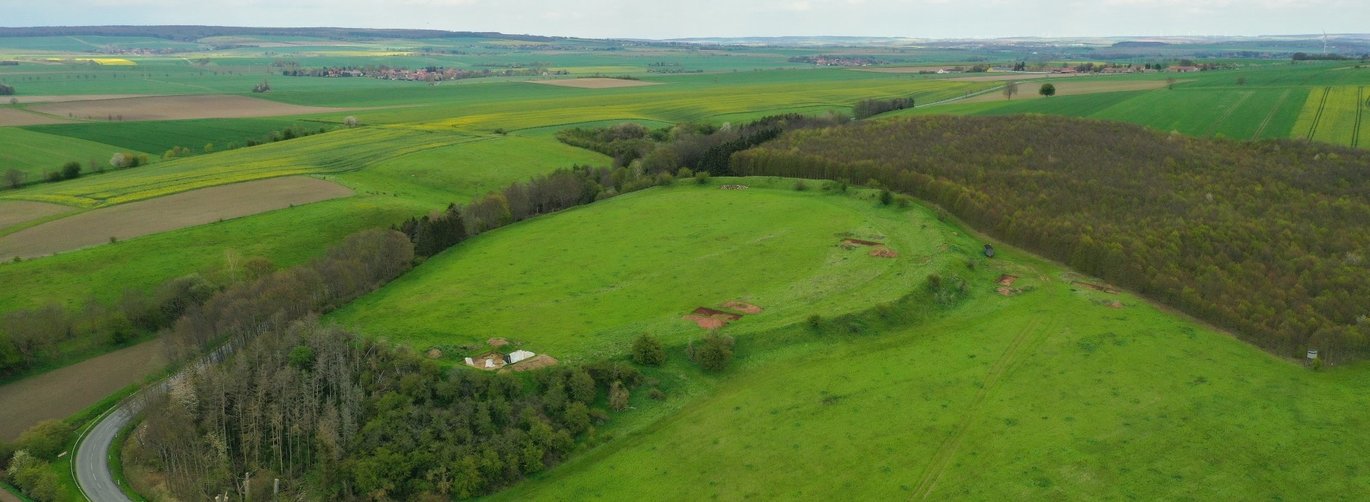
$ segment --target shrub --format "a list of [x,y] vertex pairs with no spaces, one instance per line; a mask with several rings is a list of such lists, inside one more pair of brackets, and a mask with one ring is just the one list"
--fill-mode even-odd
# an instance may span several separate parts
[[710,177],[710,173],[706,171],[701,171],[696,173],[695,174],[695,179],[697,184],[702,185],[708,184]]
[[887,206],[891,204],[894,199],[893,195],[891,191],[887,189],[883,189],[879,195],[879,200],[881,204]]
[[61,175],[63,179],[73,179],[78,178],[81,174],[81,166],[79,162],[74,161],[66,162],[61,169]]
[[692,344],[691,357],[703,370],[714,372],[726,369],[732,359],[734,354],[734,340],[730,337],[711,332],[697,344]]
[[649,366],[658,366],[664,362],[666,358],[666,354],[663,346],[661,342],[647,334],[643,334],[634,341],[632,347],[632,358],[636,363]]
[[616,381],[611,384],[609,391],[609,404],[610,408],[616,411],[621,411],[627,409],[630,399],[630,392],[621,382]]
[[47,460],[54,459],[64,450],[69,437],[73,430],[71,426],[60,420],[46,420],[33,426],[20,435],[17,446],[37,458]]
[[797,180],[793,186],[794,190],[799,191],[805,191],[808,189],[808,185],[802,180]]

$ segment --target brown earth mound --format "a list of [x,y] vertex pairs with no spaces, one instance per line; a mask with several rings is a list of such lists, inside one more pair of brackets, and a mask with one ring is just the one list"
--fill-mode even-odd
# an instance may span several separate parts
[[878,246],[882,245],[882,243],[874,241],[850,238],[846,238],[841,241],[842,245],[855,246]]
[[749,315],[753,315],[761,313],[764,310],[760,307],[749,303],[742,302],[737,300],[733,300],[724,303],[720,306],[734,311]]
[[868,254],[873,257],[888,258],[895,258],[899,255],[895,251],[886,247],[881,246],[871,250]]
[[426,352],[426,356],[430,359],[438,359],[443,356],[443,352],[439,349],[435,347],[436,348],[431,348]]
[[9,260],[15,257],[30,258],[107,243],[112,237],[121,240],[275,210],[293,206],[353,195],[352,191],[344,186],[310,177],[285,177],[247,182],[201,189],[89,211],[37,225],[0,238],[0,260]]
[[1099,291],[1111,294],[1116,294],[1120,292],[1120,290],[1114,287],[1107,285],[1091,283],[1080,281],[1074,281],[1071,283]]
[[507,339],[495,337],[487,340],[487,344],[493,347],[500,347],[505,346],[511,344]]
[[997,281],[999,285],[1007,287],[1011,287],[1018,278],[1018,276],[1006,274],[1001,275]]

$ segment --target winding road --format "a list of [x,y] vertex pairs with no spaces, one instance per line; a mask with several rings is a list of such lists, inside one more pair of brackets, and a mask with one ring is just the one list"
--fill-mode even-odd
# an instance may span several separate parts
[[96,424],[88,430],[79,443],[73,462],[78,487],[88,500],[99,502],[132,502],[129,498],[124,494],[115,480],[108,463],[108,457],[114,441],[119,432],[136,414],[136,407],[140,405],[140,400],[131,399],[123,402],[116,408],[102,416]]

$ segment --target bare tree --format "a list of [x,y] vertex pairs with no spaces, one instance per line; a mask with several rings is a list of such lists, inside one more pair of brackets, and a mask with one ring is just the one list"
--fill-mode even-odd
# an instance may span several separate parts
[[11,168],[4,173],[4,179],[6,184],[11,188],[19,188],[23,183],[26,177],[26,173],[15,168]]
[[1009,81],[1003,86],[1002,93],[1006,99],[1010,99],[1011,101],[1012,96],[1018,93],[1019,89],[1018,83],[1015,81]]

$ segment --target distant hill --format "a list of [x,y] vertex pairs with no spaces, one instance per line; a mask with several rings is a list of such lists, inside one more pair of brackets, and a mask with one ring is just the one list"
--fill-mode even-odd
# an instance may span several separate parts
[[359,39],[394,38],[406,39],[472,37],[495,38],[506,40],[545,41],[557,40],[559,38],[527,35],[512,35],[493,32],[468,32],[418,29],[380,29],[325,27],[305,27],[283,28],[179,25],[144,26],[114,25],[110,26],[68,26],[0,28],[0,37],[75,36],[141,36],[183,41],[193,41],[207,37],[252,35],[259,36],[291,36],[342,39]]

